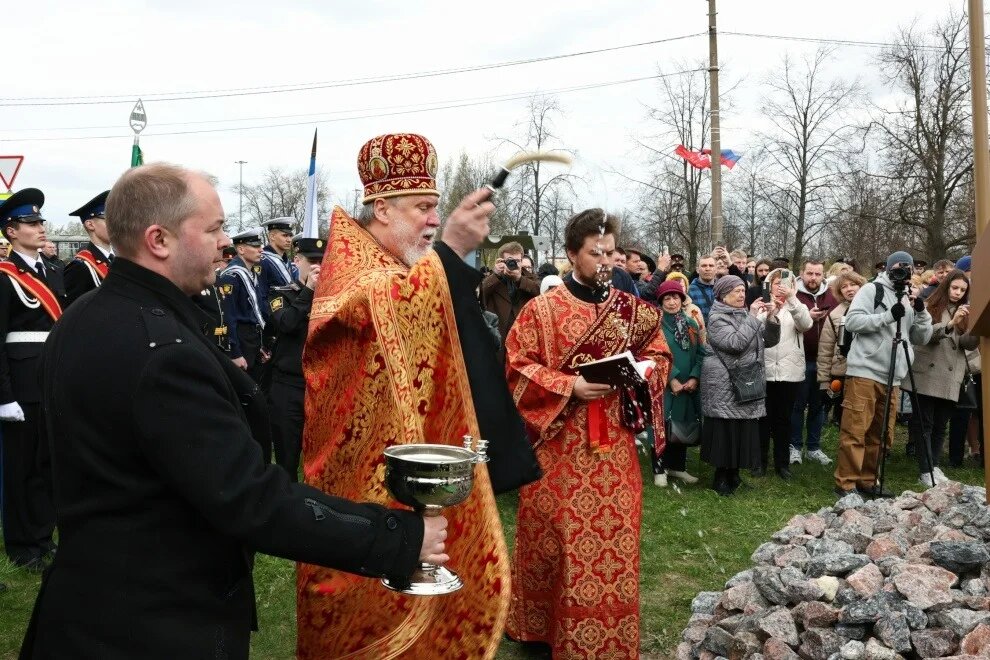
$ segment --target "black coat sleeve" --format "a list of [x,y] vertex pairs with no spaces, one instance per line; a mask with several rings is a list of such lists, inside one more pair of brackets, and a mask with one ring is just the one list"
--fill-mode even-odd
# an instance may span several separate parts
[[93,280],[88,268],[82,263],[74,259],[67,264],[63,272],[63,277],[67,301],[70,304],[94,287]]
[[217,531],[239,539],[255,550],[293,560],[321,565],[363,575],[408,577],[417,565],[423,537],[422,518],[408,511],[390,510],[374,504],[360,504],[333,497],[307,485],[291,483],[283,469],[263,463],[259,447],[231,395],[230,383],[216,364],[202,359],[201,352],[190,346],[177,344],[157,348],[143,369],[135,391],[133,413],[142,432],[137,442],[162,479],[202,514]]
[[[307,327],[314,295],[314,291],[305,285],[295,298],[289,305],[284,305],[287,299],[279,294],[273,289],[269,295],[269,304],[272,309],[272,322],[268,324],[274,327],[279,335],[294,333]],[[283,301],[278,310],[274,310],[276,297]]]
[[515,406],[505,378],[504,366],[498,356],[475,293],[481,281],[481,273],[469,266],[445,244],[437,243],[436,249],[444,268],[454,307],[454,313],[481,435],[489,441],[488,453],[491,459],[487,465],[494,492],[499,493],[515,489],[541,478],[542,471],[529,441],[524,423]]

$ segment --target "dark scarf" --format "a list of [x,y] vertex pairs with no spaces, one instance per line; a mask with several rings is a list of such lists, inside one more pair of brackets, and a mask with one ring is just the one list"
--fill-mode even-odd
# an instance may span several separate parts
[[691,345],[689,329],[687,319],[683,311],[679,311],[673,315],[663,310],[663,326],[673,332],[675,340],[683,350],[689,350]]

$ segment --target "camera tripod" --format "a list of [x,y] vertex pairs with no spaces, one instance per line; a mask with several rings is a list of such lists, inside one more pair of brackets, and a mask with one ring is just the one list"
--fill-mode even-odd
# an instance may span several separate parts
[[[892,497],[891,493],[884,493],[883,488],[885,481],[886,463],[888,455],[888,428],[898,348],[903,348],[905,359],[908,367],[907,371],[911,386],[910,394],[912,405],[913,414],[920,414],[918,403],[917,389],[913,372],[907,340],[902,335],[902,318],[896,319],[896,331],[892,341],[890,358],[886,384],[887,388],[884,404],[880,453],[875,482],[871,492],[872,497]],[[930,442],[925,441],[923,449],[926,453],[931,485],[935,485],[934,464]],[[894,288],[899,303],[903,296],[903,290]],[[890,442],[893,443],[893,433],[891,432]]]

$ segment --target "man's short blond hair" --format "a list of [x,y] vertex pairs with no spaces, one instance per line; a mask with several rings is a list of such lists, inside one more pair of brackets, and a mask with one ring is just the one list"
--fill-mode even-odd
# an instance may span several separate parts
[[109,238],[116,254],[126,257],[137,254],[145,230],[152,225],[160,225],[173,233],[177,233],[182,222],[196,212],[197,201],[190,188],[190,178],[201,174],[179,166],[166,163],[154,163],[127,170],[117,181],[112,188],[106,202],[106,219]]

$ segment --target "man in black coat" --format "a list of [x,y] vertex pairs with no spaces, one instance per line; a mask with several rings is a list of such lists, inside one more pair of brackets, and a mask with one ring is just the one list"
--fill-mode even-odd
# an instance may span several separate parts
[[[444,561],[445,519],[423,519],[410,511],[350,502],[289,481],[282,468],[264,464],[253,434],[267,433],[270,421],[257,385],[202,333],[209,323],[189,298],[213,282],[228,237],[222,231],[223,211],[215,191],[205,177],[168,164],[129,169],[113,187],[106,208],[111,237],[118,256],[103,286],[73,303],[44,347],[43,407],[50,413],[46,418],[51,446],[61,550],[44,578],[21,652],[21,658],[247,658],[254,613],[252,554],[257,551],[373,577],[393,576],[406,581],[420,561]],[[176,217],[176,209],[191,209],[192,215]]]
[[325,250],[325,241],[317,238],[305,238],[300,235],[293,238],[294,266],[299,279],[284,285],[272,286],[267,297],[270,315],[268,326],[275,336],[269,397],[272,406],[274,461],[286,470],[292,482],[297,480],[304,421],[305,382],[302,370],[302,359],[315,287],[318,281],[320,266]]
[[42,431],[40,372],[42,351],[49,332],[61,315],[65,303],[60,272],[49,267],[38,253],[47,240],[40,210],[44,203],[44,195],[40,190],[29,188],[16,192],[0,205],[0,230],[12,245],[8,260],[0,265],[0,417],[3,435],[3,528],[6,553],[13,564],[39,573],[56,549],[52,539],[55,517],[52,501],[49,452]]

